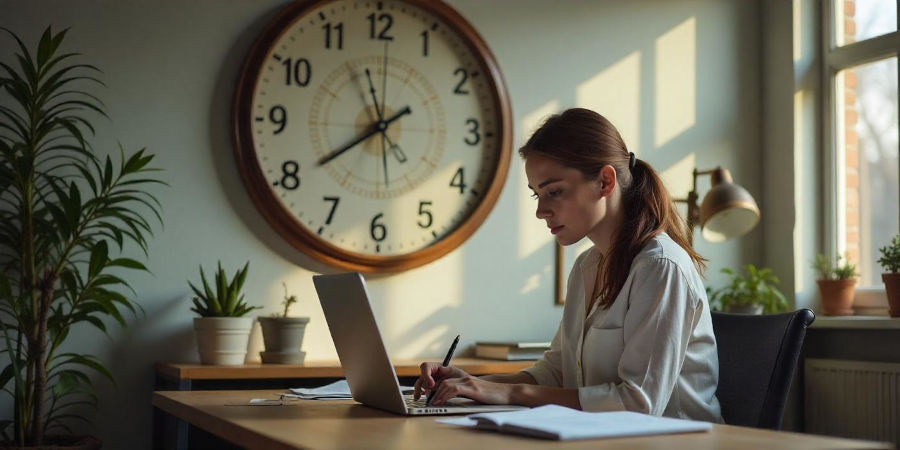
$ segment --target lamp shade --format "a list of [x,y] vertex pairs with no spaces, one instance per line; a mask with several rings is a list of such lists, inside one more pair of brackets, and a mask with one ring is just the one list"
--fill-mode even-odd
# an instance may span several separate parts
[[699,220],[703,237],[709,242],[721,242],[731,238],[743,235],[756,226],[760,218],[760,211],[754,199],[746,189],[732,182],[732,177],[727,169],[718,168],[711,174],[711,188],[705,196],[700,207]]

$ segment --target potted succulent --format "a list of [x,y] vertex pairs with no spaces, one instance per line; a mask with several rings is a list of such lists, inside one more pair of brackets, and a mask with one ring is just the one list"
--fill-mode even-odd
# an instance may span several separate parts
[[284,308],[282,313],[267,317],[258,317],[262,331],[264,342],[265,351],[259,352],[263,363],[292,364],[302,364],[306,353],[300,351],[305,327],[309,320],[309,317],[289,317],[289,308],[298,301],[295,295],[289,295],[286,284],[283,283],[285,294],[282,303]]
[[858,280],[857,276],[856,265],[848,260],[842,264],[842,256],[838,254],[833,262],[823,254],[817,254],[812,265],[818,275],[817,282],[821,296],[823,313],[827,315],[854,315],[852,307],[855,291],[855,286]]
[[94,77],[100,71],[93,66],[76,62],[79,54],[59,52],[66,33],[45,29],[34,53],[10,30],[0,28],[17,42],[19,52],[8,63],[0,62],[0,185],[0,358],[3,362],[0,383],[3,393],[12,396],[13,418],[0,418],[0,447],[100,448],[97,438],[74,436],[70,426],[76,419],[90,424],[89,420],[74,413],[73,407],[97,404],[90,375],[96,373],[113,380],[111,371],[88,349],[66,340],[71,330],[90,325],[107,334],[111,318],[122,327],[127,326],[125,312],[137,313],[142,310],[124,277],[127,270],[148,271],[140,261],[121,256],[129,247],[139,247],[147,255],[147,237],[152,235],[150,218],[161,220],[159,202],[147,189],[160,182],[148,165],[155,157],[143,150],[128,154],[120,147],[118,158],[96,156],[88,141],[94,130],[92,120],[104,114],[100,100],[85,89],[103,84]]
[[886,289],[891,317],[900,317],[900,233],[892,239],[890,244],[879,249],[881,256],[878,261],[884,270],[882,277]]
[[757,269],[753,264],[749,264],[744,267],[746,275],[734,271],[728,268],[724,268],[720,271],[729,276],[731,280],[729,284],[717,290],[710,290],[709,300],[712,308],[727,312],[748,314],[777,313],[788,309],[787,301],[778,288],[779,281],[769,268]]
[[192,310],[200,316],[194,319],[194,328],[202,364],[217,365],[243,365],[246,356],[249,337],[253,322],[253,317],[244,317],[247,313],[260,307],[251,307],[246,304],[241,290],[246,279],[249,263],[235,273],[234,277],[229,281],[220,261],[215,276],[215,290],[211,288],[201,266],[200,271],[203,288],[202,291],[189,281],[189,285],[195,294]]

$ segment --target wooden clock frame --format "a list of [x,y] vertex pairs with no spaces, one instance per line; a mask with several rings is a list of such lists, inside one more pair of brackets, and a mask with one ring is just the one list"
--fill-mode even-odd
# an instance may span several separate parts
[[328,2],[308,0],[293,2],[270,21],[254,45],[245,62],[238,81],[232,103],[232,128],[235,158],[243,182],[254,205],[268,222],[289,244],[320,262],[343,269],[362,272],[396,272],[418,267],[435,260],[455,249],[471,236],[484,221],[495,204],[505,183],[510,164],[512,140],[512,116],[508,93],[497,63],[492,53],[475,29],[450,6],[436,0],[397,0],[425,10],[442,20],[462,38],[464,43],[474,54],[478,63],[485,69],[500,129],[498,135],[499,156],[490,185],[482,199],[466,220],[442,239],[432,245],[408,254],[393,256],[376,256],[359,254],[342,249],[323,240],[300,224],[280,203],[270,189],[257,160],[251,130],[253,93],[261,67],[270,48],[295,21]]

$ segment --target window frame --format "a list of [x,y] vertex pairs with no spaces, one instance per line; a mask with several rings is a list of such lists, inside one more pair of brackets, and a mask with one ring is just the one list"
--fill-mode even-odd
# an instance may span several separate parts
[[[845,233],[846,227],[844,214],[840,214],[841,206],[845,202],[840,185],[844,179],[843,164],[838,163],[839,147],[843,123],[837,116],[837,105],[844,101],[836,96],[837,91],[836,86],[837,76],[840,71],[857,66],[893,57],[900,59],[900,32],[894,32],[837,47],[835,3],[844,0],[826,0],[822,2],[821,15],[822,82],[823,90],[822,108],[823,134],[822,148],[823,184],[822,225],[823,237],[821,243],[825,254],[832,255],[844,252],[841,236]],[[900,29],[900,0],[896,0],[897,4],[897,22]],[[878,289],[883,295],[884,289],[883,283]],[[900,85],[900,71],[898,71],[898,85]],[[898,104],[900,104],[900,91],[898,91]],[[867,291],[874,290],[862,288]]]

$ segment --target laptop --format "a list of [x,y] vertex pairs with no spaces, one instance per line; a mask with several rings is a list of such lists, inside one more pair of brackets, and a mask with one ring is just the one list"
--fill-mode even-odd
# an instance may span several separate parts
[[427,415],[460,414],[514,410],[525,408],[517,405],[484,405],[468,399],[458,397],[450,400],[445,405],[435,406],[426,405],[426,395],[415,401],[411,395],[404,396],[401,391],[395,371],[383,343],[368,297],[364,279],[358,272],[314,276],[313,280],[332,337],[353,398],[364,405],[403,415]]

